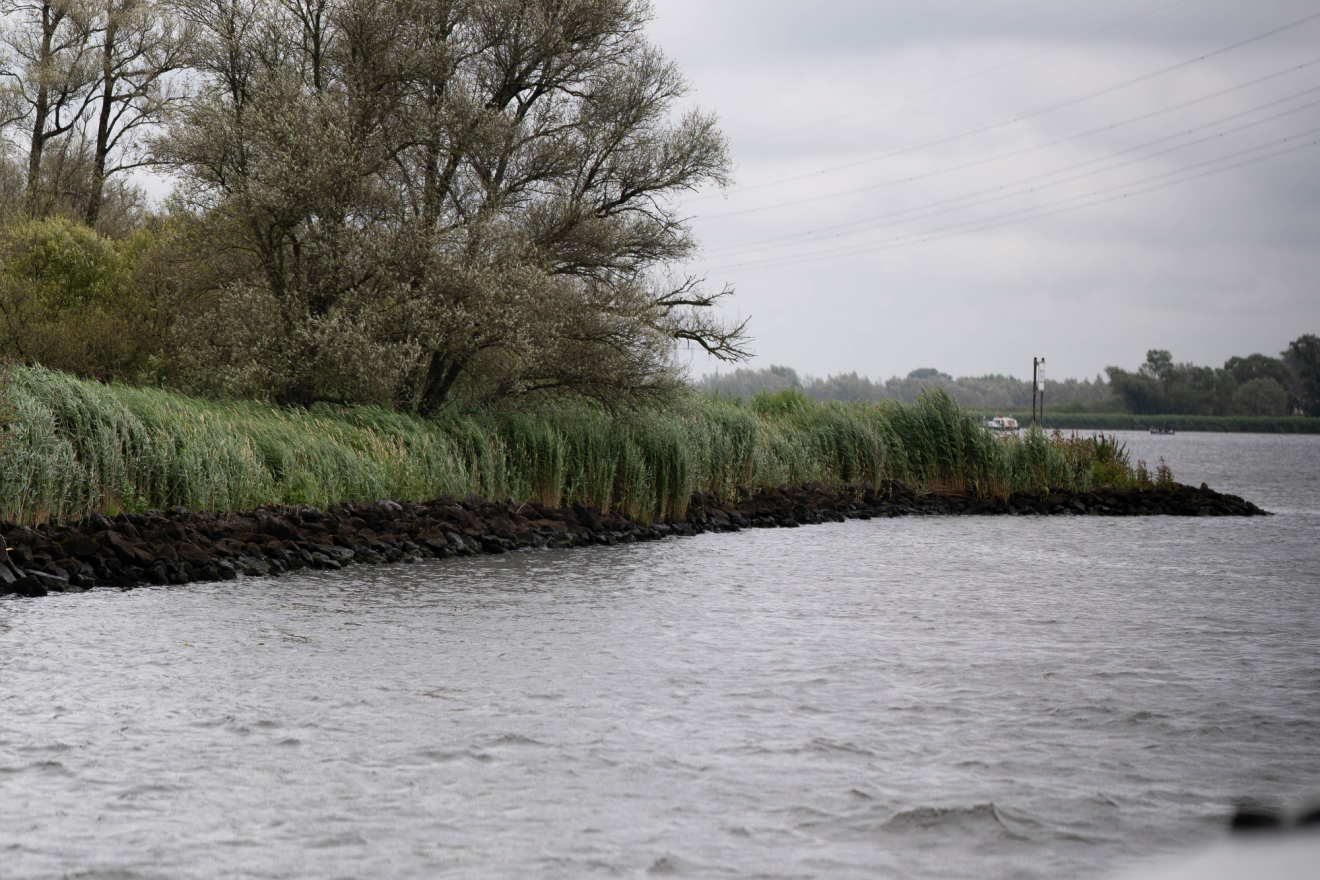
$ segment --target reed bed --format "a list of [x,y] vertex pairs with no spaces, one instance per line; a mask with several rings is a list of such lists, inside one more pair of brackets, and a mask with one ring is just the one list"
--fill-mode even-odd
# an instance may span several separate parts
[[13,369],[3,385],[3,436],[0,440],[0,518],[30,523],[79,520],[94,510],[110,514],[180,505],[195,510],[248,510],[267,503],[303,503],[323,507],[338,501],[425,500],[444,495],[518,499],[556,506],[579,503],[639,520],[682,518],[694,491],[730,500],[745,492],[815,482],[831,486],[898,478],[920,489],[988,496],[1055,486],[1084,491],[1099,483],[1126,485],[1143,479],[1112,441],[1030,433],[1020,437],[994,437],[942,392],[929,393],[913,404],[815,402],[792,390],[744,399],[690,396],[667,409],[614,414],[582,404],[559,404],[519,410],[483,409],[446,411],[428,420],[379,408],[317,405],[309,409],[278,407],[258,402],[201,400],[162,390],[96,383],[38,367]]

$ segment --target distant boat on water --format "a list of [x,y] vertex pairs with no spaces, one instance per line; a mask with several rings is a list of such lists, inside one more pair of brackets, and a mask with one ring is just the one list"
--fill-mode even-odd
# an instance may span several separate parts
[[1157,426],[1151,427],[1149,433],[1153,435],[1174,435],[1175,431],[1170,427],[1166,425],[1162,426]]
[[1010,433],[1016,433],[1019,429],[1019,424],[1015,418],[998,416],[988,420],[987,424],[987,428],[993,432]]

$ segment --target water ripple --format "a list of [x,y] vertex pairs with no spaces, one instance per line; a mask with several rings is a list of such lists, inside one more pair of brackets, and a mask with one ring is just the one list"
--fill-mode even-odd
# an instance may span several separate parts
[[1320,616],[1313,613],[1320,590],[1320,437],[1130,438],[1149,462],[1164,454],[1180,477],[1249,496],[1281,515],[1263,520],[887,519],[565,552],[544,552],[262,580],[0,602],[0,872],[8,877],[189,878],[349,876],[1090,878],[1218,834],[1234,800],[1249,796],[1300,804],[1320,792]]

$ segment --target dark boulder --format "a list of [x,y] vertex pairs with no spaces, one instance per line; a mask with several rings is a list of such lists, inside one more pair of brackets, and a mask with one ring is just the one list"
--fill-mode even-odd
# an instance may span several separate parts
[[3,588],[9,593],[29,598],[35,598],[48,595],[48,591],[44,584],[36,577],[32,575],[26,575],[19,578],[13,583]]

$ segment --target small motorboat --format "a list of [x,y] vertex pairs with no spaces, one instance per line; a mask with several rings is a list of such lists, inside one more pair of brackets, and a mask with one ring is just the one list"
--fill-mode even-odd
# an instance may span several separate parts
[[1174,435],[1175,431],[1170,427],[1166,425],[1162,426],[1155,426],[1150,428],[1150,434],[1155,435]]
[[1019,425],[1016,418],[997,416],[987,421],[987,427],[990,431],[1000,433],[1016,433],[1019,429]]

